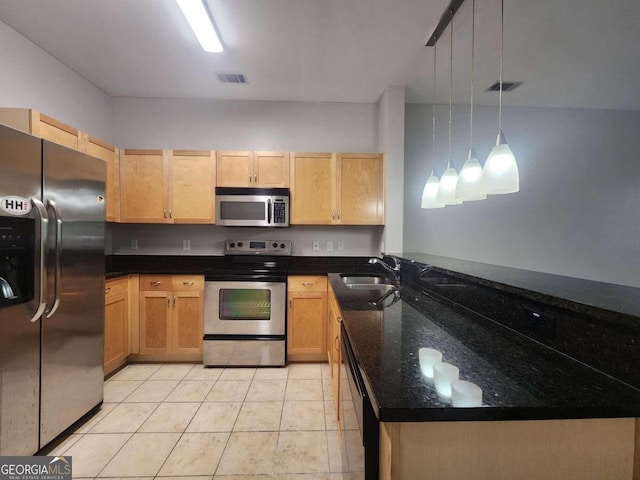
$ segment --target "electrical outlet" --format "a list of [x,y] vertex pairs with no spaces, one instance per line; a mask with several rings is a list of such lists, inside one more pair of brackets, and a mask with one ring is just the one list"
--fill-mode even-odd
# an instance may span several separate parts
[[340,251],[344,251],[344,241],[340,240],[338,240],[337,243],[337,250]]
[[333,241],[327,241],[327,245],[326,247],[327,251],[333,251]]
[[132,239],[131,242],[130,248],[133,250],[137,250],[138,248],[138,240],[136,239]]
[[183,240],[183,250],[186,251],[190,250],[191,248],[190,244],[190,240]]
[[320,249],[320,242],[318,241],[313,241],[312,244],[312,250],[315,251],[319,251]]

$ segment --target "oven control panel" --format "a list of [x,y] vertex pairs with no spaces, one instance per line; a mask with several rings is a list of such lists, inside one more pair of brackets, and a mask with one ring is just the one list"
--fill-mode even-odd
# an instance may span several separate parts
[[235,239],[231,240],[225,240],[224,253],[226,255],[275,255],[290,256],[291,252],[292,242],[288,240],[246,240],[242,239],[238,240]]

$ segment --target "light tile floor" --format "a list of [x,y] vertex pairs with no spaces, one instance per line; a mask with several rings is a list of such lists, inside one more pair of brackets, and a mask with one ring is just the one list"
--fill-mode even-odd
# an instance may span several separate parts
[[[294,364],[284,368],[208,368],[191,364],[130,364],[104,383],[104,405],[98,413],[78,428],[51,451],[49,455],[72,455],[74,478],[112,478],[162,479],[181,478],[188,480],[343,480],[361,478],[361,474],[349,474],[340,450],[328,368],[326,364]],[[355,413],[347,410],[345,417],[345,441],[359,441]]]

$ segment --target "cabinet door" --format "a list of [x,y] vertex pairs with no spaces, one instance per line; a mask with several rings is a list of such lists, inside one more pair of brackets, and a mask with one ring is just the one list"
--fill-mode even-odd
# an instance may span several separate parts
[[289,187],[289,169],[290,157],[288,152],[254,152],[253,172],[254,176],[254,186],[261,188],[285,188]]
[[44,139],[74,150],[79,150],[80,144],[80,133],[78,129],[72,127],[44,114],[33,111],[32,116],[32,133]]
[[245,151],[219,151],[217,154],[217,186],[222,187],[254,187],[253,174],[253,152]]
[[[113,293],[107,293],[105,297],[104,352],[104,365],[105,375],[112,371],[124,362],[128,355],[128,295],[126,291],[120,291]],[[107,286],[105,291],[109,291],[111,287]]]
[[215,223],[215,153],[211,151],[183,151],[173,150],[169,160],[169,187],[171,202],[169,210],[169,217],[176,223]]
[[334,154],[328,153],[291,153],[291,160],[290,184],[291,192],[291,214],[290,223],[295,224],[330,224],[335,222],[336,214],[336,159]]
[[203,292],[197,291],[173,291],[172,306],[173,310],[172,317],[173,328],[172,349],[172,353],[202,353],[203,321]]
[[380,225],[384,223],[384,171],[383,158],[381,154],[337,154],[338,180],[338,223],[345,224],[355,224]]
[[330,360],[331,384],[335,407],[335,411],[336,419],[340,422],[340,393],[341,374],[340,369],[342,359],[340,337],[340,328],[341,314],[332,292],[330,293],[329,304],[329,327],[331,330],[331,344],[327,346],[330,350]]
[[165,175],[167,159],[162,150],[121,150],[120,165],[121,207],[121,221],[127,223],[169,223],[167,207],[168,199],[168,189],[166,188]]
[[172,292],[164,291],[141,291],[139,296],[140,300],[139,304],[140,346],[140,354],[164,354],[169,353],[172,347],[171,343],[172,333]]
[[87,134],[83,133],[81,137],[81,151],[87,154],[105,161],[107,166],[107,172],[105,193],[106,199],[105,220],[109,222],[115,222],[119,221],[120,214],[119,177],[119,161],[117,148],[113,146]]
[[325,355],[327,298],[326,292],[294,292],[289,294],[288,332],[287,337],[287,356],[289,361],[322,361]]

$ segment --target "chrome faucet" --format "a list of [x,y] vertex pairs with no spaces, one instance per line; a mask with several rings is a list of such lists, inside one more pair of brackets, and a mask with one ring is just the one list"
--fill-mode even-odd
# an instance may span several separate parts
[[[368,262],[370,264],[378,264],[393,275],[397,284],[400,280],[401,266],[401,261],[399,258],[392,255],[387,255],[381,254],[383,258],[374,257],[369,259]],[[393,267],[384,261],[385,258],[389,258],[393,260]]]

